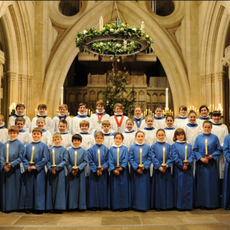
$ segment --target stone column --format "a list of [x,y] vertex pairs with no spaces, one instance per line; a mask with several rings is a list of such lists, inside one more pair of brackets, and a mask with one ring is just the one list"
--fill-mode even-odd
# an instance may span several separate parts
[[16,82],[17,77],[17,73],[12,71],[8,71],[7,73],[8,81],[8,103],[6,103],[10,106],[13,103],[18,103],[18,88]]
[[0,50],[0,113],[2,113],[1,107],[1,105],[2,107],[1,102],[3,98],[3,90],[2,85],[3,71],[3,66],[5,62],[4,52]]

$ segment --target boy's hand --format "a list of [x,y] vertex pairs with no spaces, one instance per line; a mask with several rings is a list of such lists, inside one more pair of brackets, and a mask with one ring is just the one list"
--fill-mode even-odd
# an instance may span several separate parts
[[120,172],[121,171],[124,169],[122,167],[118,167],[116,170]]
[[163,167],[159,170],[163,173],[167,172],[165,171],[167,170]]
[[77,172],[75,168],[73,171],[72,169],[72,175],[76,176]]
[[30,172],[32,171],[32,167],[31,169],[32,166],[30,166],[30,168],[29,166],[27,170]]
[[143,170],[142,171],[146,168],[144,166],[139,168],[141,169],[139,170]]
[[11,163],[9,163],[5,165],[7,166],[5,167],[10,168],[12,166]]
[[141,175],[142,174],[142,170],[139,168],[137,168],[136,171]]
[[55,176],[56,172],[56,167],[53,167],[52,171],[52,175],[53,173]]
[[9,170],[10,169],[6,166],[4,166],[4,169],[7,173]]
[[184,166],[188,166],[187,167],[189,166],[189,162],[184,162]]
[[203,163],[208,164],[208,158],[200,158],[200,159]]
[[114,172],[114,174],[118,176],[119,176],[120,172],[116,169],[112,171]]
[[99,170],[97,170],[97,175],[100,176],[102,175],[102,172]]
[[187,166],[185,166],[182,168],[185,172],[187,170]]
[[104,170],[102,166],[99,170],[101,172]]
[[211,160],[213,158],[212,155],[210,155],[206,158],[209,160]]

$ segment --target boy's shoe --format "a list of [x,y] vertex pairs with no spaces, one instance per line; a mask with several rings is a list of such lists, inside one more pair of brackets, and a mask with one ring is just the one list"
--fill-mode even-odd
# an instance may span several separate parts
[[30,210],[26,210],[25,212],[26,214],[30,214]]
[[43,210],[35,210],[34,213],[40,215],[38,214],[43,214]]

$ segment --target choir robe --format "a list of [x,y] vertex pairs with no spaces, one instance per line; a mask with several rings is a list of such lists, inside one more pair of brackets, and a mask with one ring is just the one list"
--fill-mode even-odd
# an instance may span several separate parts
[[[131,195],[130,184],[129,175],[128,162],[129,158],[128,149],[126,146],[123,145],[119,147],[112,146],[109,151],[109,166],[111,171],[110,178],[110,189],[111,207],[113,210],[122,209],[126,209],[130,207],[131,199],[130,201]],[[117,164],[117,148],[119,148],[119,166],[123,168],[122,172],[121,170],[119,176],[115,175],[112,171],[116,169]]]
[[[90,119],[89,123],[90,121],[90,128],[91,130],[102,131],[102,121],[106,120],[110,121],[110,116],[104,112],[100,113],[99,114],[97,110],[97,113],[91,115]],[[99,123],[98,117],[99,115],[100,121]],[[103,114],[103,116],[101,115]],[[102,119],[101,117],[102,116]]]
[[[48,150],[47,165],[48,170],[47,177],[46,201],[46,210],[66,210],[66,201],[67,193],[66,195],[67,190],[65,184],[65,171],[64,167],[68,164],[68,157],[67,150],[62,146],[54,146]],[[55,164],[56,166],[56,174],[52,174],[52,165]],[[53,154],[52,152],[54,148],[55,163],[54,161],[53,163]]]
[[150,146],[151,146],[155,143],[156,143],[157,140],[156,135],[156,131],[158,130],[153,127],[150,128],[146,127],[142,130],[145,134],[145,143]]
[[[151,146],[152,154],[152,161],[154,165],[154,170],[152,179],[151,200],[151,208],[161,209],[163,210],[170,209],[174,207],[173,196],[173,179],[171,173],[171,168],[173,165],[173,160],[171,152],[171,147],[168,143],[164,142],[157,142]],[[161,165],[163,162],[163,147],[165,147],[165,162],[168,167],[167,168],[165,173],[163,173],[159,170],[162,166]]]
[[30,142],[31,144],[32,138],[31,134],[27,131],[24,130],[24,129],[19,131],[19,136],[18,134],[17,139],[22,143],[23,143],[24,146],[28,145]]
[[109,150],[112,145],[114,141],[114,135],[111,133],[104,133],[103,131],[104,137],[103,145],[105,145]]
[[[219,140],[217,136],[213,134],[205,134],[203,133],[196,138],[193,149],[196,155],[196,161],[197,159],[196,168],[196,174],[195,178],[196,188],[196,206],[203,206],[207,208],[219,208],[220,204],[219,183],[217,162],[216,161],[219,157],[222,149],[220,145]],[[205,141],[207,138],[208,154],[213,157],[208,164],[203,163],[200,159],[205,157]]]
[[229,134],[225,137],[224,141],[223,152],[224,156],[226,159],[225,169],[224,174],[223,184],[222,201],[222,207],[225,209],[230,209],[230,134]]
[[42,115],[38,114],[37,116],[32,119],[31,128],[31,133],[32,131],[36,126],[37,128],[37,124],[36,123],[38,118],[40,118],[40,117],[45,119],[46,126],[45,124],[44,129],[48,130],[48,131],[52,132],[52,125],[53,121],[52,118],[49,117],[45,115]]
[[135,142],[135,135],[136,131],[135,130],[129,131],[126,129],[123,133],[124,138],[123,143],[128,149],[129,150],[132,144],[133,145]]
[[179,128],[183,128],[185,125],[186,127],[186,125],[189,121],[189,120],[186,115],[186,117],[179,116],[176,120],[175,118],[174,125],[176,129]]
[[136,130],[136,131],[144,129],[146,125],[145,120],[146,119],[140,118],[136,118],[136,117],[133,119],[134,123],[134,130]]
[[[89,122],[90,122],[90,118],[88,116],[87,117],[85,113],[85,115],[81,115],[78,111],[78,115],[73,118],[72,127],[72,134],[79,134],[81,131],[80,126],[80,122],[84,120],[88,121]],[[90,126],[89,128],[91,128]]]
[[208,117],[201,117],[203,116],[199,117],[196,121],[199,126],[203,128],[203,122],[206,121],[210,121],[211,120],[208,115]]
[[28,116],[20,115],[15,114],[15,115],[10,117],[9,120],[8,124],[8,128],[10,128],[10,127],[15,125],[15,122],[16,118],[21,117],[23,117],[25,119],[25,123],[24,128],[26,131],[31,132],[31,121],[29,117]]
[[[117,132],[123,133],[125,131],[126,127],[126,122],[128,118],[128,117],[123,115],[124,117],[120,127],[118,127],[118,125],[116,121],[114,116],[111,116],[110,119],[111,126],[114,131]],[[116,115],[117,117],[118,123],[121,121],[122,117],[122,115]]]
[[[149,209],[150,209],[150,174],[149,169],[151,162],[151,151],[150,147],[146,144],[144,144],[140,145],[135,143],[130,147],[129,154],[129,161],[131,165],[131,207],[135,209],[145,211]],[[142,174],[139,174],[136,170],[138,167],[140,163],[140,148],[142,148],[142,165],[143,163],[145,169],[142,172]]]
[[[66,132],[67,133],[60,133],[63,140],[61,141],[61,145],[68,150],[69,149],[72,147],[72,135],[70,133]],[[53,145],[54,147],[54,142]]]
[[62,116],[60,115],[55,117],[54,116],[52,123],[52,128],[51,132],[52,134],[56,133],[60,133],[59,132],[58,126],[60,121],[61,120],[63,119],[67,121],[67,131],[65,131],[71,134],[72,134],[72,118],[66,115]]
[[[26,181],[23,181],[26,187],[25,195],[23,191],[22,193],[21,191],[20,198],[20,205],[21,203],[20,209],[28,209],[41,210],[45,210],[46,202],[46,186],[45,171],[44,166],[46,165],[47,161],[48,153],[48,149],[47,145],[46,145],[40,141],[38,142],[33,142],[26,146],[25,155],[24,153],[23,160],[23,164],[25,171],[24,176],[24,180]],[[33,161],[36,168],[34,171],[34,169],[30,172],[27,170],[30,165],[32,150],[33,145],[35,147],[34,152]]]
[[[172,154],[173,159],[175,163],[173,176],[174,180],[174,204],[177,209],[184,210],[191,210],[193,207],[193,193],[195,189],[195,185],[193,175],[193,164],[195,157],[195,153],[193,152],[191,144],[190,144],[186,142],[177,142],[173,144],[171,148]],[[189,165],[186,171],[183,170],[184,165],[185,153],[185,146],[187,146],[187,158]]]
[[175,127],[169,128],[170,127],[165,127],[167,128],[164,128],[166,136],[165,141],[169,144],[171,145],[174,144],[173,137],[174,137]]
[[[88,151],[88,153],[89,165],[91,169],[89,177],[89,185],[87,197],[87,204],[88,208],[99,208],[101,209],[110,208],[110,204],[109,189],[108,190],[109,185],[108,181],[109,179],[108,175],[109,157],[109,149],[105,146],[102,144],[103,145],[99,145],[95,144],[95,145],[91,147]],[[104,169],[101,176],[98,176],[96,172],[97,172],[99,163],[98,158],[98,150],[100,150],[100,161],[101,165]]]
[[[213,126],[212,127],[211,133],[216,135],[219,139],[220,144],[223,148],[224,140],[225,136],[228,135],[228,129],[226,125],[221,123],[216,123],[212,122]],[[223,151],[221,151],[221,154],[218,160],[219,164],[219,178],[222,179],[224,178],[224,171],[226,162],[226,158],[223,155]]]
[[45,129],[42,129],[43,133],[42,134],[41,142],[42,142],[48,146],[48,148],[52,147],[53,143],[52,140],[52,136],[51,132]]
[[4,121],[1,127],[0,125],[0,142],[4,144],[6,141],[7,143],[8,137],[8,130],[9,129],[5,128],[4,124],[5,125]]
[[196,123],[194,124],[190,123],[187,123],[183,128],[186,134],[187,140],[187,142],[191,144],[193,148],[195,140],[197,136],[201,135],[203,133],[202,129],[203,128]]
[[[86,200],[86,187],[85,168],[88,162],[88,160],[87,151],[81,147],[72,147],[72,148],[68,150],[68,155],[67,159],[69,163],[67,167],[69,175],[68,176],[68,195],[67,208],[70,209],[76,209],[85,210],[87,209]],[[76,162],[79,169],[76,176],[72,175],[73,166],[75,165],[75,150],[77,153],[77,162]]]
[[162,128],[163,130],[166,126],[166,121],[164,117],[156,117],[155,115],[154,119],[154,123],[153,126],[156,130]]
[[[2,210],[5,211],[11,211],[18,210],[20,197],[20,186],[21,176],[20,163],[22,162],[22,158],[25,150],[24,146],[18,139],[12,141],[10,140],[5,143],[2,148],[1,155],[1,176],[2,182],[1,180]],[[9,146],[9,161],[11,164],[10,170],[7,172],[5,172],[4,168],[6,160],[7,148],[6,146],[8,142]]]

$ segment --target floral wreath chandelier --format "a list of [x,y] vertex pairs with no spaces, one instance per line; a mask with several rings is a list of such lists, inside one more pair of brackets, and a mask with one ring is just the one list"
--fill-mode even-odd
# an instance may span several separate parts
[[[76,47],[82,52],[92,53],[95,55],[106,56],[117,59],[123,56],[123,57],[134,55],[135,58],[138,53],[146,51],[144,50],[150,49],[153,42],[151,37],[145,33],[145,25],[142,21],[141,28],[133,27],[127,24],[122,14],[119,9],[117,4],[115,0],[114,0],[108,9],[104,16],[105,16],[112,5],[113,5],[111,19],[112,20],[114,8],[116,8],[117,13],[118,17],[115,22],[107,25],[103,26],[103,16],[99,20],[98,29],[94,28],[90,28],[86,29],[82,32],[77,33],[76,43]],[[119,12],[120,12],[125,22],[123,24],[121,21]]]

